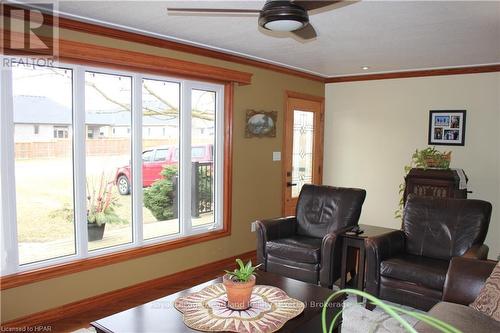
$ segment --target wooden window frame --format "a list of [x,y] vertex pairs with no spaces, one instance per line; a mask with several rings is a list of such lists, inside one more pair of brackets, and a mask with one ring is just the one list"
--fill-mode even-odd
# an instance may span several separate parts
[[[63,40],[58,40],[59,46],[59,61],[78,65],[82,64],[108,69],[115,69],[157,75],[174,75],[182,79],[194,79],[210,83],[222,84],[224,88],[224,128],[223,185],[222,193],[223,201],[223,219],[221,229],[200,234],[183,237],[159,243],[147,244],[89,258],[79,259],[55,265],[7,275],[0,277],[0,290],[3,290],[99,267],[188,246],[228,236],[231,234],[232,182],[232,164],[233,106],[234,84],[250,84],[252,74],[248,73],[174,59],[76,42]],[[14,38],[23,38],[22,34],[13,33]],[[4,50],[7,58],[8,50]],[[37,55],[31,53],[32,57]]]

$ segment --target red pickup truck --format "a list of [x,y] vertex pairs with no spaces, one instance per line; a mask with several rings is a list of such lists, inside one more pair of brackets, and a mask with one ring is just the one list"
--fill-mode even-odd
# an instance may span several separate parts
[[[178,162],[179,156],[179,148],[175,146],[163,146],[153,148],[143,151],[142,158],[143,187],[149,187],[156,181],[162,178],[161,172],[165,166],[179,163]],[[117,169],[114,181],[120,194],[125,195],[129,194],[131,189],[131,179],[130,164]],[[213,145],[209,144],[205,145],[196,145],[192,147],[192,162],[213,162]]]

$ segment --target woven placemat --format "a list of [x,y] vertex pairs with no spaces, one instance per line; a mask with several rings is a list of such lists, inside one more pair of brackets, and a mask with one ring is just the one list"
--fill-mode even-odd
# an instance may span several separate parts
[[273,286],[261,285],[254,286],[249,309],[240,311],[236,311],[227,307],[227,297],[225,289],[222,283],[218,283],[207,287],[200,291],[189,295],[178,298],[175,302],[176,309],[183,313],[183,319],[185,324],[192,329],[203,331],[226,331],[246,333],[268,333],[277,331],[289,320],[300,314],[304,309],[305,305],[301,301],[291,298],[282,290]]

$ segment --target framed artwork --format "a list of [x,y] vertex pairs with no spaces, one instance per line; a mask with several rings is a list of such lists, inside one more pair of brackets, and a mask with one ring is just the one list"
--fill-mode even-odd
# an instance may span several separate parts
[[449,145],[464,146],[465,142],[466,116],[466,110],[431,110],[429,114],[429,122],[428,145]]
[[276,133],[277,111],[263,111],[247,110],[246,115],[245,137],[249,138],[254,137],[276,137]]

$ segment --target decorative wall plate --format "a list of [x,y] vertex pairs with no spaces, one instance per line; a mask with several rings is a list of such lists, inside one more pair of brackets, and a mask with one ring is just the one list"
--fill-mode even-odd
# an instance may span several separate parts
[[207,287],[200,291],[183,297],[178,298],[175,302],[176,309],[183,313],[183,319],[185,324],[192,329],[203,331],[226,331],[246,333],[268,333],[277,331],[289,320],[300,314],[304,309],[305,305],[301,301],[291,298],[282,290],[273,286],[261,285],[256,285],[253,289],[249,310],[236,311],[232,310],[227,307],[227,298],[225,289],[222,283],[218,283]]

